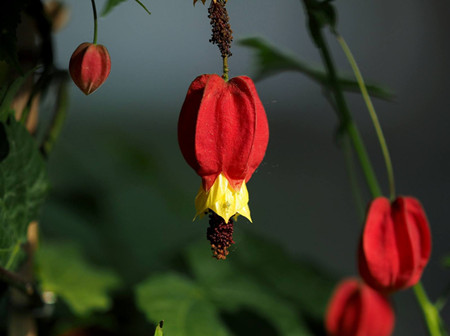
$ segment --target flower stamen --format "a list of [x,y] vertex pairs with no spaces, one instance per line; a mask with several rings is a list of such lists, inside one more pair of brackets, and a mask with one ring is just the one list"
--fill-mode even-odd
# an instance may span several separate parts
[[207,228],[207,238],[210,242],[213,253],[213,257],[219,260],[225,260],[229,253],[228,249],[234,242],[232,237],[234,225],[232,217],[229,219],[228,223],[220,216],[210,210],[209,215],[209,222],[210,226]]

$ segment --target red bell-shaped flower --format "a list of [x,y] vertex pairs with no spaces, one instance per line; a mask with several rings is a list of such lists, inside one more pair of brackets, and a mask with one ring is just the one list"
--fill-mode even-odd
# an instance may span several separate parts
[[329,336],[388,336],[392,334],[395,318],[393,310],[390,303],[386,297],[358,280],[350,278],[338,285],[328,305],[325,321],[325,327]]
[[69,72],[75,84],[87,95],[91,94],[103,84],[109,75],[111,68],[111,63],[109,54],[105,46],[86,42],[78,46],[72,55],[69,65]]
[[379,197],[372,201],[369,209],[359,248],[359,271],[361,276],[367,284],[380,291],[390,292],[411,287],[419,281],[423,271],[430,257],[431,249],[431,235],[428,222],[424,211],[419,201],[411,197],[399,197],[391,204],[386,197]]
[[238,213],[252,221],[248,204],[249,199],[246,184],[264,157],[269,135],[267,118],[262,104],[251,79],[245,76],[237,77],[227,81],[215,74],[206,74],[198,77],[191,83],[180,114],[178,126],[178,140],[184,158],[203,180],[195,201],[196,217],[209,212],[210,226],[207,230],[207,237],[214,255],[217,259],[225,259],[228,254],[228,249],[233,243],[233,221]]
[[250,214],[247,206],[248,196],[245,184],[263,159],[268,142],[269,133],[267,119],[264,109],[251,79],[244,76],[236,77],[228,81],[215,74],[206,74],[198,77],[193,81],[188,91],[180,114],[178,126],[178,140],[183,155],[188,163],[202,179],[202,187],[196,200],[197,214],[201,214],[207,209],[211,209],[227,221],[232,216],[238,213],[250,219]]

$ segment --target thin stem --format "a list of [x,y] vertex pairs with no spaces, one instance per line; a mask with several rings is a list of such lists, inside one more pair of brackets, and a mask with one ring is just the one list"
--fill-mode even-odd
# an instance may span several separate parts
[[61,82],[57,96],[57,100],[53,117],[40,148],[41,152],[45,157],[49,154],[53,147],[60,133],[64,123],[66,116],[68,101],[67,83],[64,77]]
[[318,35],[318,43],[320,52],[326,66],[330,82],[340,116],[341,122],[341,126],[347,133],[352,142],[360,162],[367,183],[373,198],[377,197],[382,195],[378,182],[363,142],[356,125],[353,121],[351,116],[336,74],[336,70],[323,35],[322,30]]
[[344,138],[343,141],[343,149],[348,172],[351,189],[354,197],[359,217],[362,220],[364,220],[365,214],[365,209],[364,205],[362,201],[362,197],[358,183],[357,176],[353,160],[353,157],[351,148],[351,144],[348,138]]
[[229,77],[228,75],[229,71],[228,62],[228,58],[229,57],[225,56],[223,58],[222,56],[223,62],[223,73],[222,78],[226,81],[228,81]]
[[427,324],[428,329],[431,336],[446,336],[447,334],[444,329],[442,321],[438,311],[434,305],[430,302],[426,293],[420,281],[419,283],[413,287],[416,298],[423,312],[424,317]]
[[342,36],[336,33],[336,38],[344,52],[351,66],[359,86],[362,95],[368,110],[378,137],[378,138],[385,162],[389,183],[390,196],[391,200],[395,200],[395,182],[392,163],[389,151],[386,142],[379,120],[372,102],[367,90],[365,83],[358,66],[356,61],[351,51],[346,42]]
[[94,22],[94,29],[93,44],[97,44],[97,12],[95,2],[95,0],[91,0],[93,10]]

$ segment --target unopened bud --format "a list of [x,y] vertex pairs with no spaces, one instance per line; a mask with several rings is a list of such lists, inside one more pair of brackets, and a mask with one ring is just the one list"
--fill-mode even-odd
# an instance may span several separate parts
[[111,66],[110,56],[105,46],[84,42],[74,52],[70,60],[69,69],[70,74],[75,84],[87,95],[92,93],[105,82],[110,72]]

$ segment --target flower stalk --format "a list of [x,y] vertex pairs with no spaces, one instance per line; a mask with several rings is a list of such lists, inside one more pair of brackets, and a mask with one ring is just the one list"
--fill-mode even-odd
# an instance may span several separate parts
[[96,7],[95,0],[91,0],[93,12],[94,22],[94,30],[93,43],[94,45],[97,44],[97,30],[98,26],[97,21],[97,12]]
[[351,66],[355,76],[363,98],[370,115],[373,124],[378,138],[385,162],[387,174],[389,182],[390,198],[392,202],[396,197],[395,188],[395,182],[392,163],[388,147],[377,115],[373,104],[369,95],[363,78],[356,61],[348,45],[344,39],[340,34],[336,34],[336,38],[345,54],[347,59]]
[[354,122],[349,110],[340,85],[337,79],[337,73],[327,45],[321,30],[316,37],[320,53],[326,68],[332,92],[335,99],[337,110],[341,124],[341,128],[349,137],[352,143],[358,158],[368,186],[371,193],[374,198],[382,195],[376,176],[366,149],[358,129]]

